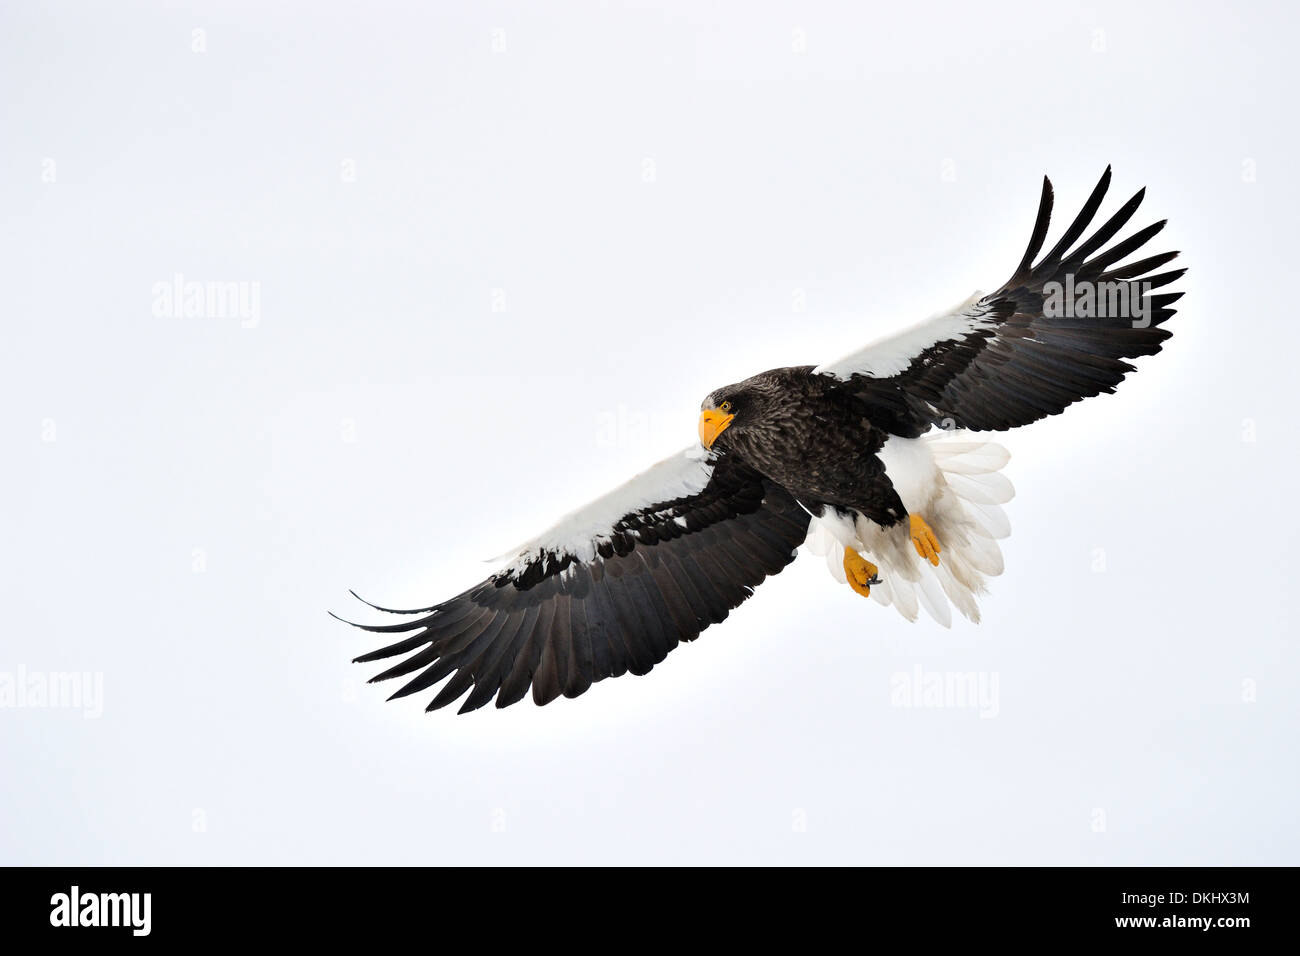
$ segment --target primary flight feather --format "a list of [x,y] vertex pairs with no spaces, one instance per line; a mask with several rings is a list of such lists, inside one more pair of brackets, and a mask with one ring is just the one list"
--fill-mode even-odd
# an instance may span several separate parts
[[1145,194],[1141,190],[1085,239],[1111,182],[1108,167],[1081,210],[1051,249],[1043,255],[1053,201],[1052,184],[1044,178],[1038,215],[1024,257],[1000,288],[827,365],[778,368],[711,392],[701,405],[697,443],[652,467],[520,547],[506,565],[482,583],[440,604],[407,612],[372,606],[410,619],[363,629],[403,637],[355,660],[365,662],[410,655],[371,680],[410,677],[392,697],[428,690],[445,679],[426,709],[440,708],[467,695],[459,711],[515,703],[530,692],[537,704],[580,694],[605,677],[646,673],[674,647],[724,619],[766,578],[792,562],[801,544],[826,557],[834,577],[913,620],[921,608],[947,626],[953,607],[977,622],[976,596],[1003,567],[997,540],[1010,532],[1002,506],[1013,492],[1000,470],[1009,458],[1004,448],[968,433],[1007,430],[1060,412],[1074,401],[1112,390],[1134,367],[1126,360],[1156,353],[1170,333],[1162,327],[1182,293],[1158,293],[1186,270],[1158,271],[1179,253],[1167,252],[1120,265],[1162,229],[1163,220],[1108,246],[1134,215]]

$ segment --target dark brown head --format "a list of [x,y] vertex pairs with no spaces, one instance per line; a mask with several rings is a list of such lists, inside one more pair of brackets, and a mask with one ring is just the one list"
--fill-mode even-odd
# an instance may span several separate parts
[[746,432],[758,430],[781,404],[783,393],[782,384],[773,372],[758,375],[739,383],[714,390],[702,403],[698,429],[701,444],[709,450],[719,443],[719,448],[725,448]]

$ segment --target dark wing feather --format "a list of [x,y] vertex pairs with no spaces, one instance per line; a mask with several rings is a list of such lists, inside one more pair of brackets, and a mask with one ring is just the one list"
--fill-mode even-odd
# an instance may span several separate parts
[[[1152,294],[1183,276],[1185,269],[1154,273],[1179,253],[1161,253],[1124,266],[1115,264],[1139,250],[1164,228],[1162,220],[1109,247],[1105,247],[1134,216],[1146,192],[1141,189],[1089,237],[1079,242],[1092,224],[1110,185],[1109,166],[1078,214],[1056,244],[1039,259],[1048,231],[1053,202],[1052,186],[1045,177],[1039,210],[1026,252],[1012,277],[995,292],[898,336],[881,341],[841,361],[815,370],[844,380],[846,388],[877,410],[883,426],[898,434],[917,435],[932,426],[1004,431],[1058,413],[1075,401],[1113,390],[1134,366],[1125,360],[1158,352],[1170,333],[1162,326],[1176,311],[1171,307],[1183,293]],[[1083,315],[1067,303],[1065,292],[1093,290],[1093,314]]]
[[723,457],[714,462],[706,485],[694,494],[641,507],[622,516],[596,546],[588,561],[570,552],[539,550],[529,561],[494,576],[414,620],[364,629],[412,635],[356,659],[364,663],[410,653],[407,659],[375,677],[374,681],[416,674],[392,696],[396,698],[423,691],[450,677],[426,709],[440,708],[469,693],[459,711],[475,710],[495,698],[498,708],[520,701],[531,687],[535,702],[542,705],[562,695],[574,698],[605,677],[647,673],[681,642],[691,640],[749,597],[758,584],[790,563],[807,533],[809,515],[788,493],[739,461]]

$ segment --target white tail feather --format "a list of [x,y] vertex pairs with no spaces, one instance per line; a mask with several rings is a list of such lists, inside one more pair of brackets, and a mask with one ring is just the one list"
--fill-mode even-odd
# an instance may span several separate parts
[[1010,501],[1014,494],[1014,490],[1009,480],[999,473],[994,472],[975,475],[956,473],[944,473],[947,482],[959,496],[967,500],[984,504],[999,505]]
[[881,583],[873,586],[871,596],[883,605],[895,607],[907,620],[915,620],[921,607],[944,627],[951,625],[951,606],[972,622],[979,622],[978,595],[984,592],[986,579],[1002,573],[1003,561],[997,540],[1010,535],[1010,524],[1000,505],[1012,499],[1015,490],[1000,470],[1011,457],[1003,446],[958,433],[938,432],[917,440],[891,438],[881,453],[887,472],[909,512],[924,517],[941,544],[940,564],[935,568],[918,555],[911,541],[908,521],[885,528],[859,515],[855,521],[831,512],[812,520],[806,544],[815,554],[824,555],[833,578],[844,584],[843,548],[851,547],[878,566]]

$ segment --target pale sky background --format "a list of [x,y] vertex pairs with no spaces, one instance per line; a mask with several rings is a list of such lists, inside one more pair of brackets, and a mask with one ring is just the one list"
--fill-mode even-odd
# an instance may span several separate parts
[[[96,707],[0,707],[0,864],[469,863],[1295,864],[1300,688],[1294,609],[1297,580],[1294,263],[1297,257],[1296,13],[1288,4],[1129,3],[876,5],[799,3],[448,4],[9,2],[0,14],[0,253],[3,257],[4,615],[0,679],[85,671],[103,690]],[[1116,174],[1108,211],[1143,184],[1150,190],[1135,225],[1169,217],[1157,248],[1181,248],[1190,271],[1171,342],[1118,391],[1001,439],[1013,452],[1007,570],[984,599],[982,625],[911,623],[839,585],[807,554],[719,626],[642,678],[624,677],[549,706],[424,715],[428,694],[393,703],[350,658],[377,645],[324,612],[375,620],[346,590],[392,606],[422,606],[453,595],[491,571],[483,562],[693,438],[699,400],[713,388],[772,366],[824,361],[1007,278],[1025,248],[1044,172],[1058,187],[1057,236],[1109,162]],[[185,279],[258,284],[258,320],[155,314],[154,285]],[[997,679],[995,709],[897,707],[890,681],[917,673]]]

